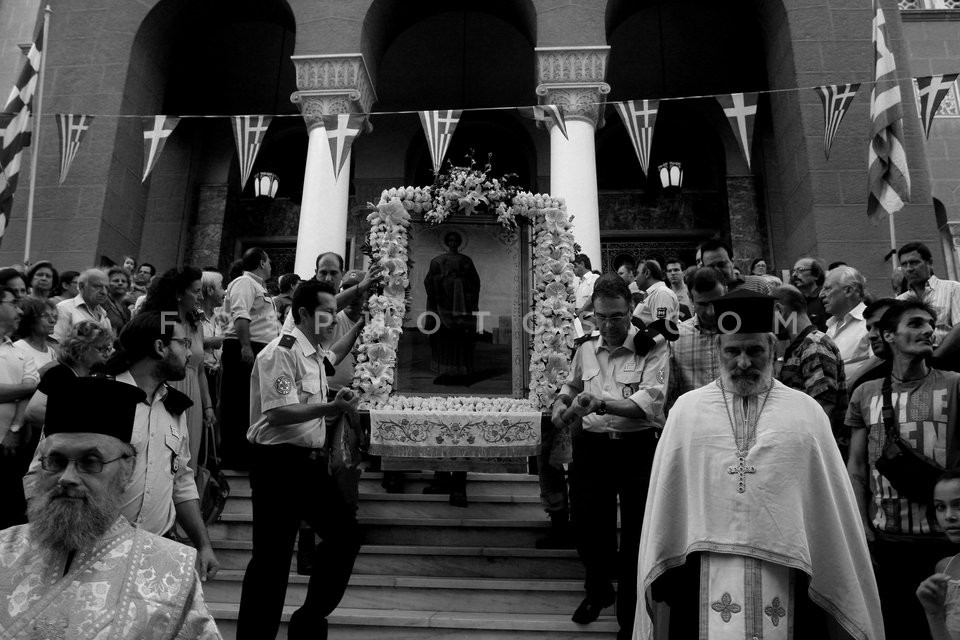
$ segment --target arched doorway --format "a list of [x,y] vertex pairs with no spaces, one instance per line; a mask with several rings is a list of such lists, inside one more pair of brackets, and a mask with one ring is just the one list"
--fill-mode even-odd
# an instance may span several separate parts
[[[762,150],[754,143],[751,171],[742,157],[719,105],[712,97],[672,101],[668,98],[702,96],[767,89],[764,44],[756,13],[750,2],[718,3],[689,0],[678,2],[609,0],[606,17],[607,39],[611,48],[607,76],[611,88],[610,101],[661,98],[648,175],[644,177],[622,122],[613,107],[606,109],[607,126],[598,132],[598,181],[604,258],[627,253],[639,259],[678,257],[690,264],[697,244],[712,236],[734,239],[736,259],[745,262],[767,253],[765,231],[765,196],[762,192]],[[684,167],[683,193],[666,197],[660,186],[656,166],[664,161],[680,161]],[[770,120],[757,117],[754,140],[759,142],[763,126],[769,127]]]
[[[285,0],[218,0],[197,6],[185,0],[163,0],[152,9],[141,25],[134,42],[124,99],[131,113],[150,114],[217,116],[247,114],[289,114],[296,117],[275,119],[264,141],[264,150],[291,129],[305,138],[303,123],[289,97],[295,89],[294,68],[289,58],[294,52],[295,20]],[[241,192],[235,146],[229,118],[182,118],[145,187],[142,223],[140,231],[141,260],[167,266],[184,263],[227,267],[240,237],[271,235],[285,230],[269,229],[264,223],[278,217],[249,215],[251,193]],[[139,121],[132,119],[122,125],[132,150],[140,147]],[[293,167],[285,177],[291,195],[301,190],[290,182],[302,182],[302,160],[298,171]],[[289,199],[284,207],[296,209],[298,204]],[[264,165],[264,158],[259,158],[253,171]],[[296,228],[295,210],[292,225]]]

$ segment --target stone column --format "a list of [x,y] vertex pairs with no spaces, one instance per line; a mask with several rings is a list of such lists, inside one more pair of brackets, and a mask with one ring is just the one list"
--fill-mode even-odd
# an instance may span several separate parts
[[769,261],[771,257],[767,255],[767,245],[765,241],[765,222],[757,177],[753,175],[738,176],[728,175],[726,179],[730,229],[730,239],[734,261],[744,274],[749,273],[750,264],[755,258],[764,257]]
[[221,247],[228,194],[228,184],[204,184],[199,186],[198,192],[197,218],[191,229],[186,257],[183,263],[193,265],[211,265],[220,266]]
[[295,66],[298,90],[290,98],[299,108],[307,124],[309,138],[299,223],[295,263],[295,272],[305,278],[314,275],[316,258],[320,253],[331,251],[344,255],[349,202],[350,166],[349,154],[338,179],[334,175],[334,169],[327,137],[321,116],[348,113],[368,113],[375,99],[373,88],[361,53],[339,55],[291,56]]
[[573,48],[565,47],[536,47],[539,85],[536,90],[541,104],[556,104],[563,108],[568,138],[564,137],[558,127],[551,126],[550,195],[564,198],[569,212],[575,216],[573,231],[582,252],[589,257],[594,268],[599,270],[601,262],[599,209],[595,153],[595,129],[603,124],[603,97],[610,92],[610,86],[604,82],[609,46],[594,46]]
[[948,221],[945,226],[948,233],[944,235],[945,255],[947,274],[949,278],[955,280],[960,279],[960,221]]

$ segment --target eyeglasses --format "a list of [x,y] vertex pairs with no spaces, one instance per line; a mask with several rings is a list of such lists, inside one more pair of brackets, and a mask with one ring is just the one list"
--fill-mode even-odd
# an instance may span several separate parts
[[811,268],[795,268],[791,270],[791,273],[802,273],[814,270]]
[[611,323],[615,324],[623,321],[626,316],[625,314],[620,314],[609,316],[603,316],[595,313],[592,319],[598,324]]
[[181,344],[185,349],[190,350],[192,345],[192,340],[189,338],[170,338],[171,342],[177,342]]
[[124,455],[110,460],[104,461],[93,455],[86,455],[80,458],[70,458],[61,454],[54,453],[40,458],[41,466],[43,470],[56,473],[65,471],[71,462],[75,463],[78,472],[85,474],[98,474],[102,472],[103,466],[132,456]]

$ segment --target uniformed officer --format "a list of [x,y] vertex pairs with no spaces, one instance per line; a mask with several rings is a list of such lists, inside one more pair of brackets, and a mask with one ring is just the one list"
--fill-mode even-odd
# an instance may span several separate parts
[[[571,510],[578,551],[586,570],[585,598],[572,617],[580,625],[595,621],[603,608],[615,603],[612,581],[618,578],[617,611],[621,639],[632,635],[636,595],[636,567],[649,478],[659,431],[664,421],[663,412],[670,354],[665,342],[655,346],[646,354],[638,354],[633,340],[638,330],[631,323],[631,294],[625,282],[617,274],[606,274],[596,281],[593,292],[594,320],[600,333],[579,346],[574,357],[569,376],[553,406],[552,421],[559,427],[582,419],[582,428],[573,436],[573,460],[570,472]],[[617,501],[619,496],[621,527],[619,552],[617,542]]]
[[326,436],[325,417],[355,409],[360,397],[343,387],[329,403],[326,397],[330,353],[322,346],[330,342],[336,323],[336,303],[332,284],[321,282],[303,282],[295,292],[290,310],[298,320],[292,332],[272,340],[257,357],[251,380],[251,425],[246,435],[253,448],[250,473],[253,508],[253,554],[244,577],[238,621],[237,639],[274,640],[279,627],[295,537],[303,519],[323,538],[313,557],[313,566],[322,569],[312,573],[304,605],[292,614],[288,629],[288,639],[326,638],[327,616],[338,606],[347,585],[360,544],[358,525],[352,509],[347,505],[330,475],[323,451]]
[[242,260],[243,273],[231,281],[225,292],[223,312],[230,320],[224,335],[221,363],[222,373],[220,398],[227,401],[221,403],[220,421],[222,440],[221,452],[226,468],[246,468],[249,464],[249,446],[244,436],[249,425],[248,418],[250,410],[249,383],[256,355],[281,332],[274,305],[265,286],[265,280],[270,277],[272,270],[270,258],[261,248],[253,247],[243,253]]

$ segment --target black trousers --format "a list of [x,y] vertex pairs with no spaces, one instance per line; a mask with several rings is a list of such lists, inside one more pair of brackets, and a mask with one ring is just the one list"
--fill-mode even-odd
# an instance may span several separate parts
[[934,573],[936,564],[941,559],[955,555],[956,550],[943,534],[932,534],[928,536],[897,536],[875,532],[876,539],[870,546],[880,598],[886,637],[891,639],[906,638],[913,640],[929,640],[930,635],[923,608],[916,596],[916,591],[922,581]]
[[252,445],[251,483],[253,508],[253,555],[245,573],[237,625],[237,640],[272,640],[277,636],[288,581],[294,544],[301,520],[306,521],[323,540],[314,551],[313,568],[305,602],[291,617],[287,637],[291,640],[325,638],[326,618],[338,605],[346,589],[361,544],[359,527],[352,508],[345,502],[328,471],[326,458],[312,450],[286,445]]
[[[251,423],[250,414],[250,384],[254,363],[247,364],[242,361],[240,341],[236,339],[224,339],[221,364],[222,372],[220,395],[227,402],[221,402],[220,417],[221,446],[219,451],[225,468],[245,469],[249,468],[251,448],[246,438],[247,431]],[[254,355],[259,354],[266,345],[265,343],[250,342]]]
[[[629,638],[633,628],[637,591],[637,566],[643,516],[657,439],[652,429],[612,439],[606,435],[582,431],[573,439],[573,461],[570,471],[570,495],[573,521],[579,555],[586,569],[585,591],[588,598],[597,601],[609,601],[614,594],[612,580],[618,579],[617,615],[622,637]],[[620,501],[620,544],[617,543],[617,497]]]

